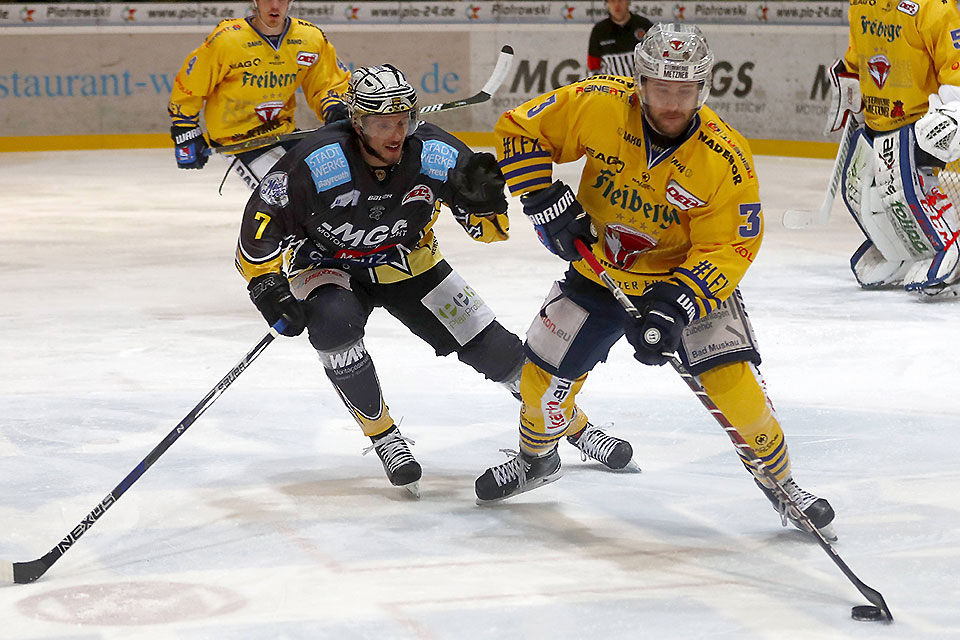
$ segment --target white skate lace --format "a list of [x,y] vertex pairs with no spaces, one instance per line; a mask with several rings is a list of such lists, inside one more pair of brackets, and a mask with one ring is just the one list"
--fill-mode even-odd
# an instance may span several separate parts
[[514,479],[518,479],[518,487],[524,487],[526,479],[526,471],[532,466],[523,460],[519,452],[512,449],[500,449],[501,452],[508,456],[512,456],[510,460],[497,466],[491,468],[494,479],[498,486],[503,486]]
[[[783,488],[789,496],[795,502],[802,512],[805,512],[808,507],[818,500],[817,496],[801,489],[798,486],[792,478],[789,478],[781,484]],[[778,497],[778,510],[781,515],[782,525],[787,526],[788,520],[798,520],[799,516],[790,504]]]
[[586,462],[590,458],[606,463],[614,449],[620,441],[620,440],[605,433],[599,427],[588,424],[583,431],[580,437],[576,442],[576,445],[581,452],[582,461]]
[[391,434],[380,439],[363,450],[363,455],[367,455],[370,451],[375,450],[390,472],[394,472],[403,465],[412,462],[416,462],[406,443],[413,445],[416,443],[411,439],[400,435],[398,431]]

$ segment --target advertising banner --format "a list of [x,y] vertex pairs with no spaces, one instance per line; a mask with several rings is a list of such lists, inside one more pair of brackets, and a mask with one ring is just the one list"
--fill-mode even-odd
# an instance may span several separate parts
[[[296,0],[291,9],[292,15],[323,25],[353,24],[593,24],[607,16],[604,2],[600,0],[504,0],[385,1],[321,2],[311,0]],[[142,26],[215,25],[220,19],[242,17],[250,11],[250,2],[150,2],[20,3],[0,3],[0,26]],[[700,2],[632,0],[631,10],[654,21],[684,21],[702,24],[733,24],[752,25],[769,24],[823,26],[845,24],[848,3],[841,0],[814,2],[807,0],[766,1],[758,0],[745,1],[717,0]]]
[[[8,30],[0,40],[0,137],[27,136],[167,133],[169,126],[166,108],[174,76],[189,52],[203,41],[207,28],[91,30],[61,28],[39,33],[29,29]],[[419,25],[399,25],[390,29],[328,27],[327,32],[344,63],[351,67],[389,62],[403,69],[418,91],[421,104],[438,103],[471,95],[482,87],[493,68],[501,45],[511,44],[516,52],[513,68],[494,98],[485,104],[429,116],[439,124],[451,130],[489,132],[500,113],[555,87],[583,78],[589,25],[549,25],[430,28]],[[750,139],[821,141],[829,93],[828,64],[846,49],[847,31],[842,27],[815,28],[781,26],[758,27],[703,25],[717,59],[708,103]],[[302,103],[297,122],[303,128],[317,126],[317,120]],[[787,52],[772,57],[771,51]]]

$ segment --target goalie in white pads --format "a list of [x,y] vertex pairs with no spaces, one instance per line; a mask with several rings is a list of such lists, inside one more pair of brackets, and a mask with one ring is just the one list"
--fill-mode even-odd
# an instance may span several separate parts
[[960,15],[956,3],[937,0],[902,0],[898,3],[850,3],[850,43],[844,56],[832,65],[833,107],[828,123],[828,132],[844,128],[847,118],[862,112],[866,124],[856,132],[845,162],[842,191],[844,202],[867,238],[851,258],[851,268],[863,288],[899,287],[920,293],[922,300],[957,295],[960,267],[957,207],[941,186],[940,169],[960,158]]

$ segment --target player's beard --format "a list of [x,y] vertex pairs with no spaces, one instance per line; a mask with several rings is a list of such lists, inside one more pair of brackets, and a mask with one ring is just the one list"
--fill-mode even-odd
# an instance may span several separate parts
[[385,167],[388,167],[399,163],[402,158],[403,149],[403,145],[401,142],[400,152],[396,160],[391,162],[391,161],[384,157],[382,153],[372,147],[368,142],[365,134],[361,133],[359,137],[361,145],[365,152],[383,162]]

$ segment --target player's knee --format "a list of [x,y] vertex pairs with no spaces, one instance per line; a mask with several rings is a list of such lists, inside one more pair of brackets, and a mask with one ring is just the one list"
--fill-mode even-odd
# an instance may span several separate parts
[[522,344],[517,336],[507,330],[495,320],[465,345],[458,350],[458,358],[463,362],[483,374],[487,378],[496,382],[501,382],[505,381],[517,372],[524,362],[524,354]]
[[334,286],[324,286],[314,291],[304,303],[307,307],[309,319],[307,327],[310,343],[316,350],[324,352],[359,341],[363,337],[366,316],[360,302],[351,291]]
[[701,382],[710,397],[733,424],[739,427],[756,424],[770,414],[766,395],[754,368],[749,362],[740,361],[718,366],[705,372],[700,375]]

